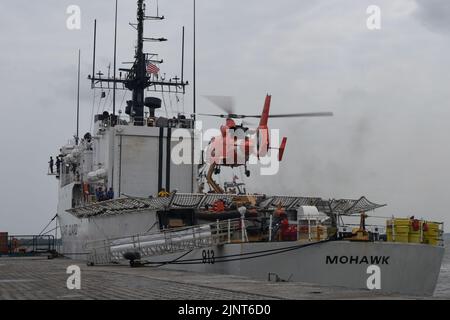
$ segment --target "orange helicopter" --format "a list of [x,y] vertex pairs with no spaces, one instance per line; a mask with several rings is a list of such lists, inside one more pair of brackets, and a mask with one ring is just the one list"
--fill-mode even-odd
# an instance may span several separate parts
[[[270,144],[268,122],[269,118],[319,117],[329,116],[333,116],[332,112],[297,113],[287,114],[270,114],[271,99],[271,95],[267,95],[265,99],[264,107],[261,115],[242,115],[234,113],[234,104],[231,97],[206,96],[207,99],[226,112],[226,114],[198,114],[202,116],[218,117],[226,119],[225,124],[220,127],[221,134],[211,139],[206,150],[205,162],[210,165],[208,176],[211,179],[212,173],[219,174],[222,166],[234,168],[244,165],[246,177],[250,177],[250,172],[247,167],[251,155],[255,156],[259,159],[267,155],[269,149],[279,149],[278,161],[282,161],[287,141],[287,137],[283,137],[279,148],[273,148]],[[258,127],[252,130],[245,126],[245,121],[237,125],[235,119],[245,119],[247,118],[259,118],[260,120]]]

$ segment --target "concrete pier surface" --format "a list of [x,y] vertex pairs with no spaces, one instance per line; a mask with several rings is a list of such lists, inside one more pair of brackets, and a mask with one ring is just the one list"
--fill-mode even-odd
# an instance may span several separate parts
[[[57,300],[61,299],[82,300],[91,300],[95,299],[108,300],[114,299],[137,300],[226,300],[234,299],[241,300],[290,299],[400,299],[405,297],[377,293],[364,290],[352,290],[343,288],[327,287],[301,283],[260,281],[236,276],[187,272],[173,271],[151,267],[131,268],[126,265],[99,266],[89,267],[84,262],[61,258],[49,260],[45,257],[21,258],[8,258],[2,257],[0,261],[0,300]],[[72,265],[80,266],[81,274],[81,289],[68,290],[67,283],[69,275],[66,268]]]

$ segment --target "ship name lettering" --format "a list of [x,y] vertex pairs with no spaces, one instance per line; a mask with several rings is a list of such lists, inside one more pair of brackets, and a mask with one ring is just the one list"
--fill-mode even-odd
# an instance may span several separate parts
[[79,225],[75,224],[71,225],[67,225],[61,226],[61,234],[64,236],[68,236],[70,237],[79,235],[78,234],[78,229]]
[[388,265],[389,263],[390,256],[326,256],[326,264],[351,264],[384,265]]

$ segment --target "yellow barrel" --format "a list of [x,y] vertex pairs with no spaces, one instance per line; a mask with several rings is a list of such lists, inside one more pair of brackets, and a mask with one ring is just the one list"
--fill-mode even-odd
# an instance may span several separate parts
[[417,233],[409,233],[408,238],[408,242],[413,243],[420,243],[421,241],[420,231],[417,235]]
[[312,226],[311,229],[311,239],[313,240],[317,240],[319,241],[327,239],[328,235],[327,234],[327,228],[323,226]]
[[[407,243],[409,240],[410,223],[410,219],[402,219],[398,219],[388,220],[387,223],[387,241],[390,242],[398,242]],[[394,230],[394,235],[393,233]]]
[[439,224],[435,222],[426,222],[428,227],[428,231],[424,231],[423,238],[423,242],[427,244],[433,245],[437,245],[440,237],[440,233]]

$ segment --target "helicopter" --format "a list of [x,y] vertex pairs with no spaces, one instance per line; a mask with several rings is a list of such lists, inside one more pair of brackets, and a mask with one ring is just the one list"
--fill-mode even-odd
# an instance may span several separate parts
[[[267,94],[265,100],[263,110],[261,115],[249,115],[237,114],[234,109],[234,104],[231,97],[209,96],[204,96],[210,101],[225,112],[224,114],[212,114],[200,113],[199,116],[216,117],[225,119],[225,123],[220,126],[220,135],[211,138],[206,149],[205,162],[210,166],[208,171],[207,180],[212,179],[212,174],[219,174],[222,167],[229,167],[233,168],[245,166],[245,176],[250,177],[250,170],[248,170],[248,163],[252,155],[257,157],[258,161],[261,157],[265,157],[270,149],[278,149],[278,161],[282,161],[287,142],[287,137],[283,137],[279,148],[272,147],[269,137],[269,131],[268,122],[269,118],[286,118],[309,117],[324,117],[333,116],[332,112],[295,113],[285,114],[270,114],[271,101],[272,96]],[[259,123],[256,129],[250,129],[244,119],[252,118],[259,119]],[[243,120],[237,124],[237,120]]]

